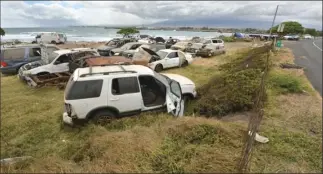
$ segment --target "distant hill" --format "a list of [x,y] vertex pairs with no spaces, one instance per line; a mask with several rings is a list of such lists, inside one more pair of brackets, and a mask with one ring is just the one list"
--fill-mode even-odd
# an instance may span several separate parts
[[182,26],[199,27],[206,27],[227,28],[253,28],[266,29],[270,28],[271,22],[257,22],[245,20],[229,19],[222,19],[208,18],[204,18],[202,19],[198,19],[178,20],[171,20],[155,23],[148,26],[156,27],[160,26],[167,27],[178,27]]

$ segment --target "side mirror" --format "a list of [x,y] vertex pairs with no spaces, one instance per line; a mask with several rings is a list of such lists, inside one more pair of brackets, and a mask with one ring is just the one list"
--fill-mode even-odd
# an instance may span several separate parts
[[40,55],[41,55],[40,51],[37,50],[36,52]]

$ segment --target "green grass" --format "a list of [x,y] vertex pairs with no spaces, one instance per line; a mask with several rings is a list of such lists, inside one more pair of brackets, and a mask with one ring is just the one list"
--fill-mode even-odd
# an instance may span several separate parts
[[[1,158],[21,156],[34,156],[33,160],[28,161],[9,167],[1,166],[1,172],[45,172],[105,172],[109,173],[118,172],[142,172],[146,173],[157,172],[176,172],[183,173],[204,172],[208,173],[217,172],[236,172],[236,166],[242,150],[242,139],[247,125],[242,122],[226,122],[200,117],[192,117],[174,118],[170,115],[165,113],[147,113],[132,117],[121,119],[103,127],[90,124],[80,128],[68,129],[62,127],[63,97],[63,92],[53,87],[31,89],[18,81],[17,76],[1,77]],[[261,126],[260,134],[269,138],[269,142],[265,144],[256,143],[254,157],[251,163],[251,172],[318,172],[322,170],[322,160],[320,148],[322,132],[321,103],[311,92],[310,95],[285,93],[278,93],[276,88],[269,88],[264,119]],[[182,74],[190,78],[199,86],[206,84],[211,75],[218,74],[218,66],[210,67],[198,65],[191,65],[187,68],[167,70],[166,72]],[[304,80],[305,76],[299,76],[302,85],[307,86],[308,81]],[[226,58],[222,56],[209,59],[209,61],[217,61]]]

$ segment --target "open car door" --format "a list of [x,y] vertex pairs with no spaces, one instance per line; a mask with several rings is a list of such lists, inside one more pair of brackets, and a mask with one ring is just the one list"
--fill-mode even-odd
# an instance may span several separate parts
[[170,83],[170,90],[168,90],[166,97],[167,109],[168,113],[172,113],[174,116],[178,116],[179,117],[183,116],[184,110],[184,100],[182,100],[182,93],[180,85],[177,81],[172,80]]

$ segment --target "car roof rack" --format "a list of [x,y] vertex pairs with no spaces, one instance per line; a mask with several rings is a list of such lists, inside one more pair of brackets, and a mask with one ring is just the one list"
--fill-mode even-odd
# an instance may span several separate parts
[[106,66],[118,66],[123,70],[121,71],[104,72],[101,72],[93,73],[93,66],[90,66],[89,69],[89,73],[83,74],[79,76],[82,77],[83,77],[91,75],[99,74],[108,75],[112,73],[117,73],[121,72],[130,73],[138,73],[135,71],[129,71],[124,68],[123,65],[117,64],[110,64],[108,65],[103,65]]

